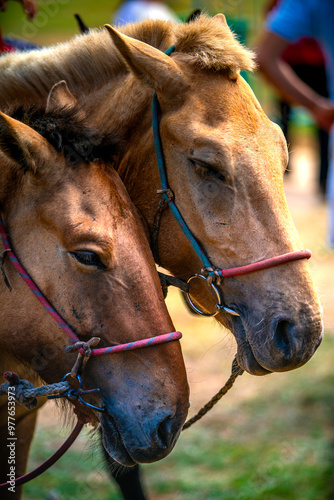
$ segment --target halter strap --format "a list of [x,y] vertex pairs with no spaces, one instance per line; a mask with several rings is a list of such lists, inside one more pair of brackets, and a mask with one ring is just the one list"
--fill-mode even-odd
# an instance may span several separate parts
[[[68,325],[65,321],[56,311],[38,288],[21,264],[11,249],[2,219],[0,218],[0,235],[7,255],[20,276],[25,282],[30,289],[49,314],[65,332],[71,341],[75,343],[79,341],[79,339],[73,330]],[[181,332],[177,331],[160,335],[123,344],[96,349],[92,349],[91,356],[98,356],[104,354],[110,354],[119,352],[123,352],[168,342],[175,340],[179,340],[182,336]],[[84,349],[77,349],[81,354],[85,354]]]

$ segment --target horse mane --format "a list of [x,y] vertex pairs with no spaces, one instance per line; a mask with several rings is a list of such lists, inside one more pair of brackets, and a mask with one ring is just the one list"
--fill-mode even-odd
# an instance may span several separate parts
[[[88,89],[98,89],[105,85],[110,85],[113,79],[129,72],[128,67],[114,46],[109,35],[105,29],[95,29],[84,35],[78,35],[68,41],[49,47],[22,53],[11,53],[0,58],[0,86],[4,86],[6,93],[0,97],[1,104],[15,102],[19,94],[21,99],[27,98],[31,102],[45,95],[45,89],[49,89],[60,80],[66,80],[71,91],[77,96]],[[250,70],[254,69],[254,58],[253,53],[241,45],[223,20],[203,15],[186,24],[159,20],[146,20],[139,23],[125,25],[118,29],[127,35],[151,45],[163,52],[174,43],[176,50],[172,57],[210,71],[224,71],[227,76],[234,77],[235,73],[243,69]]]
[[74,167],[81,163],[88,163],[100,160],[106,163],[111,162],[120,151],[121,147],[122,141],[110,134],[104,134],[91,128],[83,117],[81,107],[78,105],[72,107],[66,106],[50,111],[45,111],[45,108],[34,105],[29,107],[19,106],[8,111],[7,112],[11,117],[22,122],[32,128],[47,140],[56,150],[64,155],[69,165]]

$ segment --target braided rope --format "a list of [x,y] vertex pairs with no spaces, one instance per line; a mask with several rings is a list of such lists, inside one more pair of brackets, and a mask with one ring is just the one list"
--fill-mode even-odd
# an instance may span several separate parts
[[63,394],[70,390],[71,386],[69,382],[65,381],[47,385],[38,387],[34,387],[32,383],[24,379],[20,379],[18,383],[14,384],[7,382],[0,385],[0,396],[4,395],[8,395],[9,388],[15,387],[15,392],[14,394],[11,392],[15,399],[15,403],[22,405],[29,409],[36,407],[37,403],[37,397]]
[[207,413],[212,409],[214,405],[216,405],[219,401],[232,387],[237,377],[241,375],[244,371],[238,364],[235,357],[232,364],[231,374],[228,380],[224,386],[212,397],[210,401],[203,406],[196,415],[187,421],[184,425],[182,430],[186,430],[192,425],[203,417]]

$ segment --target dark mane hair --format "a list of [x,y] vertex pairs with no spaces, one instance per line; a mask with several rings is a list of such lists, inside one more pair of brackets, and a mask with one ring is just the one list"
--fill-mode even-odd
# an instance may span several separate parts
[[75,166],[81,163],[87,163],[99,160],[106,162],[111,162],[121,151],[122,140],[110,134],[102,134],[89,126],[86,119],[82,118],[82,111],[79,105],[71,107],[67,106],[46,112],[42,107],[34,106],[27,107],[21,106],[6,112],[13,118],[22,122],[32,128],[47,140],[55,149],[63,154],[70,165]]

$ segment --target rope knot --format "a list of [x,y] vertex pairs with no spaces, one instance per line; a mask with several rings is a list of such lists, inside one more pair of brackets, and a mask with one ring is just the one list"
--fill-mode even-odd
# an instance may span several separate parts
[[[0,386],[1,390],[0,395],[5,394],[11,394],[15,399],[15,403],[23,405],[28,409],[32,409],[36,406],[38,401],[33,393],[34,389],[33,384],[26,380],[21,380],[15,372],[5,372],[4,378],[8,381]],[[14,388],[13,392],[8,389],[10,388]]]
[[72,378],[77,378],[77,376],[84,368],[87,362],[93,351],[92,347],[96,346],[100,341],[100,337],[93,337],[86,342],[84,341],[80,341],[76,342],[72,345],[65,348],[65,353],[71,352],[78,351],[78,356],[76,361],[71,371]]

